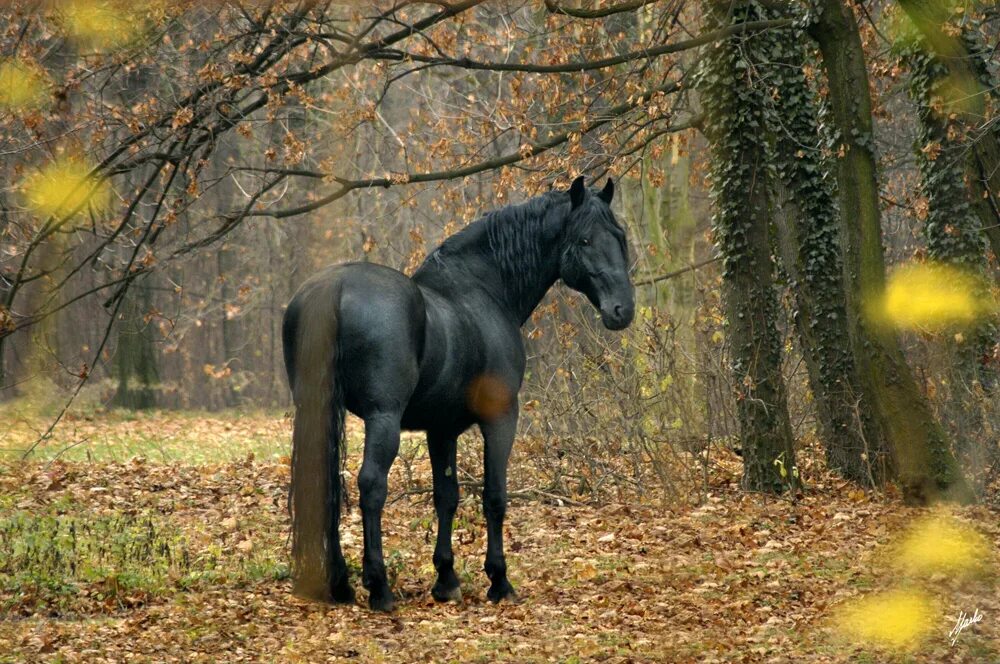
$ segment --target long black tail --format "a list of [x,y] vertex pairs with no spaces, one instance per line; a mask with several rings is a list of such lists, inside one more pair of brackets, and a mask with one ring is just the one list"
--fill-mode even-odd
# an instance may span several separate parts
[[290,304],[283,323],[283,341],[285,360],[295,405],[290,502],[292,519],[293,593],[301,597],[323,601],[330,601],[330,590],[337,581],[333,576],[344,573],[343,566],[335,564],[340,541],[338,531],[341,497],[340,463],[343,452],[345,408],[342,389],[337,380],[337,326],[335,300],[325,287],[302,291]]

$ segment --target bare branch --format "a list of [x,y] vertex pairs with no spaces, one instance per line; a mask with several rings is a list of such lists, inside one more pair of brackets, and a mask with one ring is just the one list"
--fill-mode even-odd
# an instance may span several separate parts
[[635,281],[634,283],[636,286],[649,285],[674,278],[681,275],[701,268],[719,261],[723,257],[717,256],[687,266],[683,268],[662,275]]
[[450,66],[472,70],[523,72],[530,73],[569,73],[596,70],[638,60],[655,58],[666,54],[675,53],[696,48],[730,36],[749,32],[790,27],[793,23],[793,19],[776,19],[735,24],[687,40],[600,59],[547,65],[541,64],[474,61],[468,58],[453,58],[433,57],[393,50],[378,51],[369,57],[373,59],[420,62],[432,65]]
[[661,0],[632,0],[600,9],[584,9],[564,6],[559,4],[556,0],[545,0],[546,9],[551,13],[557,13],[577,18],[588,19],[602,18],[616,14],[632,11],[660,1]]
[[[584,128],[560,133],[543,142],[526,144],[518,151],[466,166],[453,169],[420,173],[407,173],[384,177],[350,180],[338,177],[332,178],[342,186],[332,193],[313,202],[285,210],[254,212],[247,216],[261,216],[279,219],[299,215],[318,209],[338,200],[355,189],[380,187],[386,188],[401,184],[411,184],[456,179],[499,168],[519,162],[543,153],[568,141],[575,134],[587,134],[636,108],[656,94],[668,94],[681,89],[681,83],[672,81],[645,91],[630,101],[607,110],[604,116],[591,122]],[[681,131],[690,127],[689,122],[675,129]]]

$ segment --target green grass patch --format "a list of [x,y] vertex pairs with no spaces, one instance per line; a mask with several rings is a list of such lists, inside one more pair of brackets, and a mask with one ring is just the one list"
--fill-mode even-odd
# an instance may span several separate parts
[[0,611],[30,615],[36,613],[60,613],[78,608],[93,610],[95,606],[111,610],[133,606],[178,590],[194,590],[221,583],[244,583],[267,578],[276,579],[287,578],[288,571],[281,551],[261,551],[246,555],[224,553],[217,545],[196,552],[177,526],[149,515],[119,514],[89,518],[61,515],[37,515],[19,512],[0,521]]
[[121,462],[134,457],[142,457],[157,463],[181,462],[187,464],[223,463],[253,456],[259,459],[277,459],[291,453],[291,420],[279,412],[246,411],[227,411],[219,413],[142,411],[111,410],[97,415],[68,413],[46,440],[34,445],[52,423],[54,416],[29,412],[14,403],[0,406],[0,417],[9,425],[0,452],[0,462],[18,462],[29,448],[35,446],[28,458],[34,461],[47,461],[58,458],[68,461]]

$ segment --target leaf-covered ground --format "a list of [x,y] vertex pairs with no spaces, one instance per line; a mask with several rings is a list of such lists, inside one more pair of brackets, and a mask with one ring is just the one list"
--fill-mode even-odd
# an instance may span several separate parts
[[[299,601],[289,595],[286,510],[288,421],[280,417],[154,415],[133,419],[110,415],[71,420],[27,463],[8,451],[0,475],[0,661],[366,661],[852,662],[857,661],[1000,662],[1000,592],[993,575],[1000,538],[997,511],[985,505],[953,510],[950,517],[971,525],[985,538],[978,571],[973,575],[904,573],[895,562],[900,539],[927,510],[908,509],[891,497],[869,497],[831,477],[816,477],[807,493],[796,501],[743,494],[737,489],[736,459],[717,465],[707,500],[702,505],[665,507],[659,503],[594,505],[536,497],[513,500],[507,523],[508,563],[521,603],[495,606],[485,601],[487,582],[481,571],[486,536],[475,491],[465,491],[457,519],[455,544],[465,603],[438,605],[430,599],[434,519],[427,492],[397,490],[385,514],[387,564],[401,602],[394,615],[373,615],[363,605],[327,607]],[[833,627],[838,608],[886,589],[919,589],[934,600],[926,637],[902,655],[849,641]],[[342,525],[346,552],[356,573],[362,535],[355,497]],[[26,420],[9,430],[0,448],[21,449],[32,433]],[[960,611],[984,616],[952,642],[948,636]],[[431,475],[424,456],[418,454],[408,470],[423,484]],[[391,488],[403,486],[402,469],[394,469]],[[870,615],[871,622],[898,620],[898,616]]]

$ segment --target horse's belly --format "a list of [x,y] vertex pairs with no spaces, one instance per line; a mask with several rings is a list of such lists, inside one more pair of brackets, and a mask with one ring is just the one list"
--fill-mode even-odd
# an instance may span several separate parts
[[401,427],[405,430],[425,431],[430,430],[443,430],[461,432],[473,424],[474,419],[467,406],[466,401],[452,386],[452,390],[444,392],[424,394],[417,393],[413,395],[404,412],[401,421]]

